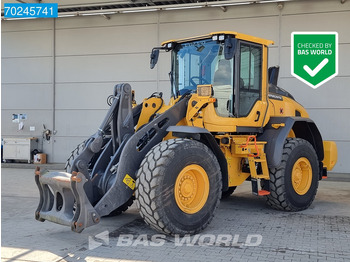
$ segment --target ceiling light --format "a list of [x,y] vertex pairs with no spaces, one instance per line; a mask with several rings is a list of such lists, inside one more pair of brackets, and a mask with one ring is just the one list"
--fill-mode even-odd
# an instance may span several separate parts
[[291,1],[289,0],[262,0],[257,2],[258,3],[273,3],[284,2]]
[[188,9],[192,9],[205,7],[203,5],[199,5],[197,6],[188,6],[176,7],[172,7],[166,8],[163,10],[175,10]]
[[218,7],[229,6],[244,5],[251,4],[251,2],[246,2],[234,3],[224,2],[220,4],[212,4],[214,5],[208,4],[208,5],[212,7]]
[[85,16],[100,15],[107,15],[116,14],[116,12],[100,12],[96,13],[80,13],[80,15]]
[[39,17],[25,17],[11,18],[6,18],[2,17],[2,20],[16,20],[31,19],[36,19]]
[[147,12],[158,11],[158,9],[135,9],[133,10],[129,10],[121,11],[121,13],[132,13],[143,12]]
[[73,17],[77,15],[75,14],[63,14],[58,16],[59,18],[62,17]]

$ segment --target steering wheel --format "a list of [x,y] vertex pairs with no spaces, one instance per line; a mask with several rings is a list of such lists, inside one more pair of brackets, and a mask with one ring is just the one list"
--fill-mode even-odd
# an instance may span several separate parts
[[199,76],[194,76],[190,78],[190,83],[195,87],[197,87],[197,83],[193,80],[198,79],[198,82],[201,82],[203,84],[210,84],[206,79]]

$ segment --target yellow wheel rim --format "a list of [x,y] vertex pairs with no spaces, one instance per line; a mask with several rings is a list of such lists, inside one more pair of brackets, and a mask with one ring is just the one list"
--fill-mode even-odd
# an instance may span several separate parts
[[174,190],[175,199],[178,206],[182,211],[188,214],[193,214],[201,210],[205,204],[208,198],[209,192],[209,180],[206,171],[200,166],[195,164],[191,164],[193,165],[186,166],[179,174],[176,180]]
[[312,168],[310,163],[308,159],[304,157],[298,159],[295,163],[293,167],[292,174],[292,184],[293,188],[297,194],[302,195],[306,194],[310,188],[312,180]]

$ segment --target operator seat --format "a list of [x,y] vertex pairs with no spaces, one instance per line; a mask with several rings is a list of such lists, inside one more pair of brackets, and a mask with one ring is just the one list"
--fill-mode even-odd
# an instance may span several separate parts
[[229,102],[232,96],[232,90],[231,81],[233,72],[232,71],[230,61],[223,59],[218,61],[218,68],[214,74],[213,82],[213,86],[214,96],[217,101],[217,107],[215,108],[217,115],[224,117],[229,117],[229,110],[228,108]]
[[218,64],[218,68],[215,73],[214,76],[213,81],[213,85],[230,85],[231,83],[232,72],[231,67],[230,61],[222,59],[223,60],[219,60]]

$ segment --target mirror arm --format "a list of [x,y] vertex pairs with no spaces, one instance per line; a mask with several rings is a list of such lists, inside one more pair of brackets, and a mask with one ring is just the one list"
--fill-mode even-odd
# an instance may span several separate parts
[[150,68],[153,69],[157,63],[158,62],[159,52],[161,50],[170,51],[170,49],[166,46],[162,47],[154,47],[152,50],[150,57]]

